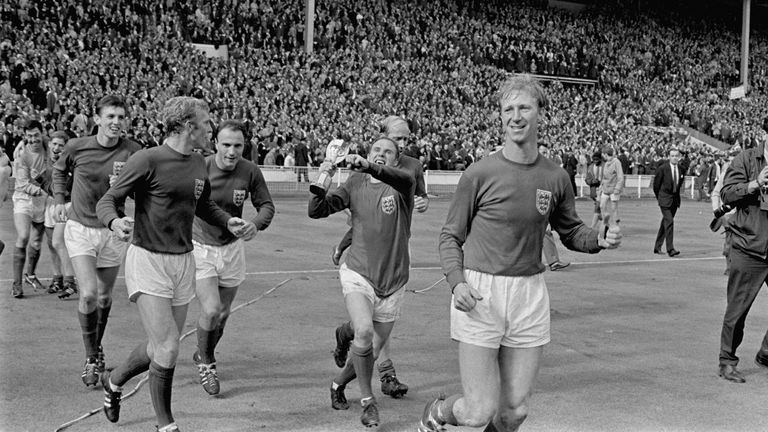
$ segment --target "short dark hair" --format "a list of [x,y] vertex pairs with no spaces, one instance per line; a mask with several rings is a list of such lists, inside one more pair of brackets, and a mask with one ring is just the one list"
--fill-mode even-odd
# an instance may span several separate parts
[[54,132],[50,134],[50,139],[52,140],[58,138],[62,139],[66,142],[70,139],[69,135],[64,131],[60,130]]
[[114,94],[105,96],[98,100],[95,106],[95,114],[100,115],[102,110],[107,107],[112,107],[123,108],[128,114],[128,109],[127,104],[122,96]]
[[245,139],[247,136],[247,130],[244,123],[242,121],[231,119],[229,119],[222,122],[217,129],[216,136],[223,130],[227,130],[240,131]]
[[24,131],[30,131],[36,129],[37,129],[41,132],[45,131],[41,123],[37,120],[30,120],[25,124],[24,129]]

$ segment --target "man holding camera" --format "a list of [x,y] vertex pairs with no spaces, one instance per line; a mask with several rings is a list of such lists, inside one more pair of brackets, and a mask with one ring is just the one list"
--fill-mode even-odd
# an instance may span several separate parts
[[[719,376],[726,380],[737,383],[745,383],[743,375],[736,369],[739,359],[736,355],[736,351],[743,339],[745,321],[748,313],[763,283],[768,281],[768,258],[766,254],[768,247],[768,172],[766,148],[768,147],[768,117],[763,121],[763,130],[759,145],[744,151],[735,157],[725,175],[721,195],[724,205],[735,207],[737,212],[730,220],[731,239],[730,264],[727,288],[727,305],[722,325],[719,361]],[[754,360],[758,366],[768,368],[768,331]]]

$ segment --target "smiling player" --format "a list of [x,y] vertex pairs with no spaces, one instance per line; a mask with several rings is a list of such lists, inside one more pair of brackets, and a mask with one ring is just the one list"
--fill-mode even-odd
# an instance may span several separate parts
[[[98,127],[97,135],[70,140],[65,147],[63,153],[54,165],[53,180],[56,205],[55,214],[59,221],[66,221],[65,241],[80,288],[78,314],[86,355],[81,378],[86,387],[96,385],[104,368],[104,354],[101,344],[112,303],[112,290],[128,243],[118,239],[96,217],[96,204],[114,182],[119,171],[130,156],[142,148],[139,144],[121,137],[127,115],[127,105],[121,96],[109,95],[100,99],[95,106],[95,120]],[[66,199],[70,173],[72,177],[71,207],[67,206]],[[73,294],[73,290],[67,289],[60,294],[59,298],[65,298]]]
[[[406,284],[409,277],[409,261],[408,244],[416,181],[413,172],[396,168],[399,152],[397,144],[390,138],[382,137],[373,143],[367,159],[357,155],[348,155],[346,159],[354,173],[337,189],[323,196],[313,194],[309,202],[308,211],[310,218],[323,218],[345,209],[351,212],[353,232],[352,244],[346,262],[338,269],[343,294],[354,332],[351,350],[352,370],[345,369],[333,382],[331,390],[332,404],[335,409],[347,409],[348,405],[344,393],[345,385],[358,376],[362,396],[361,401],[363,408],[361,422],[368,427],[379,425],[379,415],[371,384],[374,362],[400,314]],[[320,167],[332,171],[333,166]]]
[[227,120],[219,126],[216,143],[217,153],[206,158],[206,166],[211,186],[211,199],[226,212],[235,217],[242,217],[244,203],[250,197],[251,202],[258,212],[254,219],[246,224],[240,240],[225,229],[208,223],[196,216],[193,225],[193,239],[196,270],[196,295],[200,301],[201,307],[197,330],[198,348],[192,358],[197,366],[202,386],[207,393],[213,395],[218,394],[220,389],[214,350],[222,336],[226,322],[239,287],[245,279],[246,266],[243,242],[251,239],[270,225],[275,209],[267,185],[259,168],[253,163],[243,159],[245,128],[241,121]]

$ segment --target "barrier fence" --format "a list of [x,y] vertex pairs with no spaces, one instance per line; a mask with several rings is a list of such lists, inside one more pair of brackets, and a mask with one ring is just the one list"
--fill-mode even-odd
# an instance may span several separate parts
[[[261,170],[268,184],[270,191],[274,194],[286,194],[302,192],[308,192],[309,186],[303,174],[300,175],[302,182],[298,182],[299,170],[307,170],[307,176],[310,182],[315,181],[320,173],[317,167],[302,168],[296,167],[261,166]],[[462,171],[425,171],[424,178],[428,193],[437,196],[452,195],[455,191],[459,179],[462,174]],[[654,198],[652,186],[653,176],[649,175],[626,175],[625,180],[625,185],[622,196],[629,198]],[[696,194],[694,177],[685,177],[683,196],[689,198],[696,199]],[[577,197],[589,197],[589,188],[584,181],[584,176],[576,175]],[[349,169],[338,169],[332,181],[338,185],[345,181],[349,174]]]
[[[309,192],[309,184],[317,179],[320,170],[316,167],[304,167],[259,166],[273,195],[288,195],[305,193]],[[462,174],[462,171],[425,171],[424,176],[426,186],[429,194],[438,197],[448,197],[454,193],[459,179]],[[628,198],[654,198],[652,187],[653,176],[647,175],[626,175],[625,180],[625,185],[622,196]],[[696,191],[694,177],[687,176],[684,181],[684,197],[696,199]],[[576,175],[576,183],[578,192],[577,197],[582,198],[589,196],[589,188],[584,182],[584,176]],[[333,178],[333,182],[338,185],[345,181],[349,174],[349,169],[340,168]],[[9,199],[13,191],[13,179],[11,177]]]

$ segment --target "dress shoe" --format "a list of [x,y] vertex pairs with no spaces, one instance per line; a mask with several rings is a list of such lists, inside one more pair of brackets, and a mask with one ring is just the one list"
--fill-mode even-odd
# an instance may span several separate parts
[[564,262],[558,261],[549,265],[551,271],[557,271],[565,268],[569,266],[571,262]]
[[659,254],[660,255],[664,253],[659,249],[654,249],[653,253],[655,254]]
[[764,354],[762,354],[758,352],[755,358],[755,363],[759,366],[768,369],[768,353]]
[[670,257],[674,257],[680,254],[680,251],[676,250],[677,249],[673,249],[667,252]]
[[745,383],[746,381],[739,371],[736,370],[735,366],[731,365],[720,365],[719,370],[719,377],[732,382],[739,383]]

